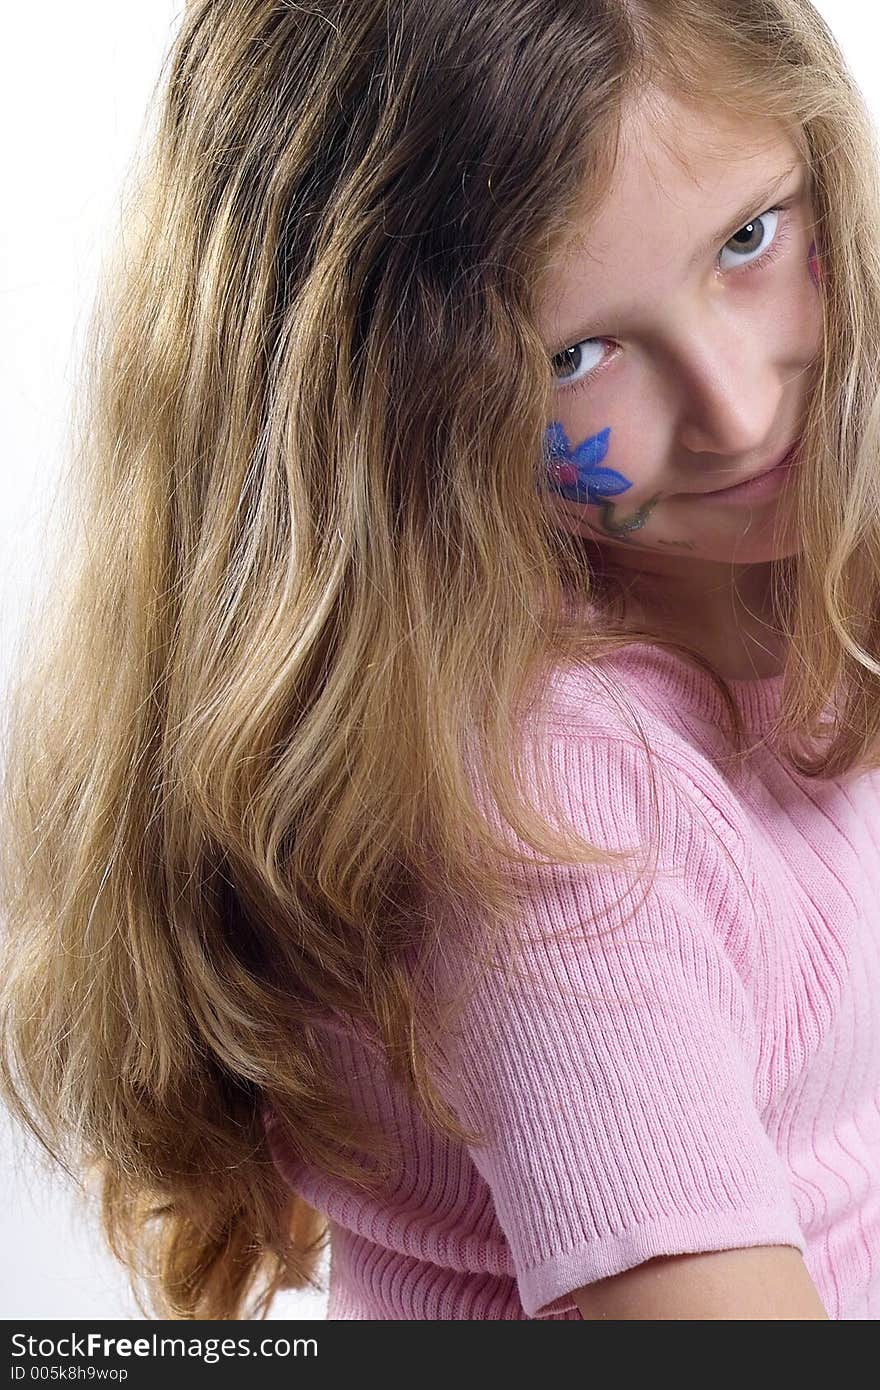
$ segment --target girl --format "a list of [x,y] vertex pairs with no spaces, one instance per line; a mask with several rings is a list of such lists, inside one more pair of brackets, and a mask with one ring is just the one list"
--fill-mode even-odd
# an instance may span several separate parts
[[4,1096],[55,1159],[99,1185],[106,1236],[154,1315],[186,1319],[264,1316],[276,1290],[313,1284],[329,1240],[331,1319],[870,1318],[880,1316],[880,631],[880,395],[880,201],[869,117],[829,31],[806,0],[313,0],[191,0],[172,54],[155,136],[94,336],[77,502],[10,706],[5,813]]

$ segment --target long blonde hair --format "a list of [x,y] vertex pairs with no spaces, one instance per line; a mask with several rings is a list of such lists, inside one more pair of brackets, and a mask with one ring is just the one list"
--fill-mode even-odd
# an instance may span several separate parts
[[[156,129],[134,178],[124,230],[96,300],[61,536],[20,638],[8,707],[1,854],[4,921],[2,1095],[56,1163],[99,1183],[105,1235],[152,1315],[179,1318],[264,1317],[276,1289],[314,1284],[326,1221],[283,1185],[268,1153],[262,1108],[270,1104],[299,1158],[369,1187],[358,1154],[387,1159],[387,1143],[347,1107],[323,1059],[318,1019],[339,1013],[368,1028],[432,1124],[464,1136],[434,1089],[420,1044],[419,966],[432,949],[431,894],[465,895],[496,932],[516,914],[517,860],[485,816],[468,755],[477,746],[492,800],[523,842],[549,862],[607,864],[613,856],[552,825],[523,798],[510,731],[543,700],[547,672],[559,661],[591,664],[642,636],[615,622],[599,633],[559,597],[595,592],[584,548],[555,525],[540,488],[543,432],[552,412],[550,366],[534,320],[540,274],[586,188],[599,201],[611,176],[623,103],[650,84],[786,122],[811,173],[823,272],[826,347],[810,405],[798,508],[802,553],[777,571],[791,647],[782,719],[803,772],[819,777],[877,764],[880,493],[877,363],[880,359],[880,205],[871,121],[829,31],[807,0],[311,0],[191,0],[162,77]],[[840,719],[818,752],[819,714],[838,691]],[[738,738],[735,702],[715,672]]]

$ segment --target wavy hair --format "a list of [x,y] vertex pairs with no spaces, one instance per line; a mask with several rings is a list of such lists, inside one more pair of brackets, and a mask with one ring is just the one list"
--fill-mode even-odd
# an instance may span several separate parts
[[[6,710],[2,835],[2,1096],[54,1163],[100,1188],[102,1229],[149,1315],[182,1319],[264,1317],[277,1289],[314,1286],[327,1222],[286,1187],[271,1161],[264,1122],[269,1106],[299,1158],[369,1188],[389,1148],[346,1104],[322,1054],[319,1020],[340,1014],[369,1030],[431,1124],[467,1138],[436,1092],[417,1034],[430,1025],[418,981],[435,942],[431,895],[465,895],[496,934],[515,916],[520,863],[608,864],[617,858],[548,821],[525,798],[510,731],[543,702],[548,674],[560,661],[588,664],[645,636],[626,626],[609,593],[609,624],[600,631],[565,596],[601,594],[585,545],[556,526],[541,486],[543,431],[552,412],[551,372],[534,313],[542,274],[587,189],[595,206],[609,188],[624,105],[651,86],[784,121],[810,170],[822,260],[826,342],[810,403],[798,502],[802,553],[774,570],[791,649],[781,719],[801,771],[827,776],[878,764],[880,573],[880,198],[872,123],[831,34],[807,0],[243,0],[190,0],[156,88],[156,124],[130,177],[123,228],[95,299],[58,534],[20,634]],[[472,775],[475,749],[493,802],[528,852],[496,833]],[[676,648],[715,676],[739,740],[736,705],[724,681],[699,654]],[[820,748],[820,714],[835,695],[839,718]]]

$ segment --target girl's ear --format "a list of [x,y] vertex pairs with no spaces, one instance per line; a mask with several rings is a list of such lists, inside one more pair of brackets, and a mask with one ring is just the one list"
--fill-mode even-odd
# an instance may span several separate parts
[[821,282],[821,273],[815,241],[810,246],[808,261],[810,273],[817,290]]

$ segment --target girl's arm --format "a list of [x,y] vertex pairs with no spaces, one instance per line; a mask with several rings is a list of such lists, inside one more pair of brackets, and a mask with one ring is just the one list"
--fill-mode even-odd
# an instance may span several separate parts
[[800,1252],[792,1246],[762,1246],[653,1258],[621,1273],[574,1290],[572,1296],[585,1320],[803,1320],[828,1318]]

